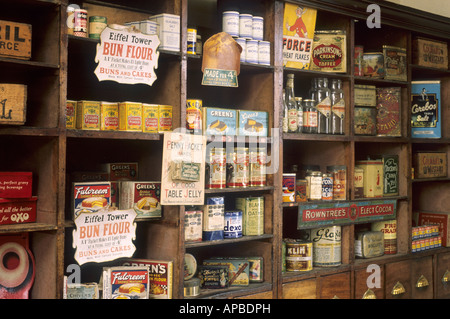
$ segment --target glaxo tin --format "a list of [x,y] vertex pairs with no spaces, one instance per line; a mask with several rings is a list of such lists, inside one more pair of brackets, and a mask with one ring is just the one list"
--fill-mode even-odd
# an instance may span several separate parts
[[235,211],[225,211],[224,214],[224,237],[225,239],[230,238],[238,238],[242,237],[243,222],[242,217],[242,211],[238,210],[233,210]]
[[341,263],[341,226],[329,226],[331,227],[317,228],[311,230],[311,240],[313,244],[313,248],[314,252],[313,257],[313,266],[330,267],[339,266]]
[[226,157],[225,148],[212,148],[210,152],[209,163],[209,179],[207,183],[207,188],[226,188]]
[[295,239],[284,239],[286,247],[285,251],[286,271],[308,271],[312,270],[313,248],[312,243]]

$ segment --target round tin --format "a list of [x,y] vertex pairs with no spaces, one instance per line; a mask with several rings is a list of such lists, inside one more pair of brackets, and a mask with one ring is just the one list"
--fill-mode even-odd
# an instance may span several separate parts
[[190,54],[196,54],[196,46],[197,34],[197,30],[194,28],[188,28],[187,31],[187,53]]
[[184,263],[184,279],[185,281],[191,279],[195,274],[197,270],[197,262],[195,258],[192,254],[187,253],[185,254]]
[[248,148],[244,147],[235,147],[234,150],[227,153],[228,178],[227,179],[227,187],[233,188],[238,187],[249,187],[249,178],[250,174],[249,165],[249,155]]
[[222,31],[227,33],[231,35],[233,37],[239,37],[240,21],[239,12],[235,11],[224,11],[222,15]]
[[329,226],[331,227],[317,228],[311,230],[311,240],[313,244],[313,248],[314,252],[313,257],[313,266],[330,267],[339,266],[341,263],[341,226]]
[[327,166],[327,172],[331,173],[333,178],[333,199],[336,200],[346,200],[346,166],[344,165],[335,165],[331,166]]
[[266,186],[266,148],[251,148],[249,157],[250,167],[250,186]]
[[238,210],[234,210],[236,211],[225,211],[224,214],[224,238],[227,239],[234,238],[238,238],[242,237],[243,222],[242,217],[242,211]]
[[107,25],[107,18],[103,16],[92,16],[90,17],[89,18],[89,38],[98,39],[100,39],[100,35]]
[[322,176],[322,200],[333,200],[333,178],[332,174],[328,173],[324,173]]
[[194,133],[201,133],[202,129],[202,100],[198,99],[187,99],[186,104],[186,127],[189,132]]
[[264,36],[264,18],[260,16],[253,16],[252,19],[252,38],[256,40],[263,40]]
[[246,61],[247,63],[251,63],[258,64],[258,42],[259,41],[250,39],[246,41]]
[[197,296],[199,295],[200,287],[200,279],[198,278],[191,278],[191,279],[184,281],[184,296],[187,297],[192,297]]
[[240,56],[240,62],[246,62],[246,39],[242,38],[236,38],[236,40],[235,40],[242,48],[242,50]]
[[313,254],[313,247],[311,242],[306,242],[301,240],[293,239],[285,239],[285,253],[286,271],[308,271],[312,270]]
[[209,173],[209,179],[207,184],[207,188],[216,189],[226,188],[226,155],[225,148],[212,148],[210,152],[209,163],[210,172]]
[[384,235],[384,254],[397,254],[397,222],[394,218],[394,220],[379,221],[372,223],[371,227],[372,231],[381,231]]
[[239,37],[250,39],[252,38],[252,33],[253,23],[252,18],[254,17],[250,14],[239,14]]
[[74,12],[74,21],[73,34],[76,36],[83,37],[87,37],[88,35],[87,30],[88,32],[87,17],[88,13],[87,10],[81,9],[75,9]]
[[264,65],[270,65],[270,42],[268,41],[259,41],[258,44],[258,63]]

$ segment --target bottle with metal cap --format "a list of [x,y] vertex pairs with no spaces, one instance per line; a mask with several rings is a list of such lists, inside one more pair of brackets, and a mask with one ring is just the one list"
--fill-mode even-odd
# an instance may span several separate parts
[[298,128],[298,116],[297,105],[295,100],[294,85],[294,74],[288,74],[287,79],[285,91],[286,97],[285,96],[286,103],[288,110],[288,132],[291,133],[297,132]]

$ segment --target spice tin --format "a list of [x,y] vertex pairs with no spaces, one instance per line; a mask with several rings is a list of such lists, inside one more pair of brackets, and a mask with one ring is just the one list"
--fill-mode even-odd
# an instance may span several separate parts
[[156,104],[151,104],[143,103],[142,106],[143,129],[143,132],[148,133],[158,133],[159,123],[159,106]]
[[330,173],[324,173],[322,176],[322,200],[332,200],[333,198],[333,175]]
[[369,135],[373,136],[377,134],[377,111],[375,107],[363,107],[355,106],[354,111],[354,131],[355,135]]
[[168,131],[172,131],[173,106],[169,105],[159,105],[158,108],[158,132],[161,133]]
[[227,185],[226,180],[226,157],[225,148],[219,148],[215,147],[210,150],[209,165],[209,178],[207,182],[207,187],[212,189],[217,188],[226,188]]
[[77,102],[77,106],[76,115],[77,116],[76,123],[77,129],[92,130],[100,130],[101,113],[100,106],[100,101],[89,101],[83,100]]
[[119,102],[119,130],[126,131],[142,131],[142,103],[136,102]]
[[191,133],[201,133],[202,131],[202,100],[196,99],[187,99],[186,112],[186,129]]
[[307,171],[306,175],[307,185],[307,196],[308,200],[321,200],[322,198],[322,173],[319,171]]
[[354,50],[354,59],[355,63],[354,68],[354,75],[357,76],[362,76],[364,75],[363,70],[363,62],[364,46],[360,45],[355,45]]
[[270,42],[268,41],[259,41],[258,44],[258,64],[269,65],[270,65],[270,53],[271,55],[270,48]]
[[385,79],[390,80],[407,81],[407,58],[406,49],[398,47],[393,46],[383,45],[384,64],[385,74]]
[[239,37],[248,39],[252,39],[253,27],[253,16],[250,14],[239,14]]
[[295,202],[295,186],[296,174],[294,173],[283,173],[283,180],[282,189],[283,195],[282,193],[283,202]]
[[108,102],[102,102],[100,103],[101,111],[101,130],[118,130],[119,126],[119,110],[118,103]]
[[343,30],[332,30],[328,31],[316,30],[314,33],[314,40],[311,58],[310,70],[328,72],[344,73],[347,71],[346,48],[346,32]]
[[401,87],[390,87],[386,88],[377,88],[377,136],[392,136],[397,137],[401,136],[401,115],[400,111],[401,103]]
[[240,26],[240,21],[239,12],[235,11],[224,11],[222,15],[222,31],[227,33],[231,35],[233,37],[237,37],[239,36]]
[[363,68],[364,76],[367,76],[377,78],[383,78],[385,74],[384,65],[384,58],[383,53],[379,52],[368,52],[363,54]]
[[258,236],[264,234],[264,196],[258,197],[236,198],[235,205],[236,209],[241,210],[243,214],[242,220],[243,228],[243,236]]
[[202,241],[202,230],[203,212],[192,207],[193,208],[188,208],[185,212],[185,242],[191,242]]
[[249,160],[250,166],[250,186],[266,186],[266,147],[260,147],[258,148],[250,148]]
[[367,160],[357,161],[356,164],[359,167],[363,169],[363,173],[364,177],[363,181],[364,185],[364,197],[383,197],[383,163],[381,159],[377,159],[375,160]]
[[235,41],[241,46],[242,50],[240,54],[240,62],[246,62],[246,39],[242,38],[236,38]]
[[364,231],[366,232],[361,232],[357,234],[355,241],[355,256],[361,258],[372,258],[382,256],[384,253],[384,239],[382,231]]
[[76,113],[77,101],[71,100],[67,100],[66,103],[66,128],[69,129],[75,129],[76,127]]
[[383,233],[384,243],[384,254],[397,254],[397,220],[388,220],[386,221],[379,221],[372,223],[371,228],[372,231],[379,231]]
[[286,271],[308,271],[312,270],[313,258],[313,249],[312,242],[308,242],[294,239],[285,239],[284,241],[286,246],[285,251]]
[[258,64],[258,40],[248,39],[246,41],[246,60],[245,62],[249,63]]
[[197,33],[197,29],[193,28],[188,28],[187,31],[187,53],[190,54],[196,54],[196,45]]
[[224,239],[237,238],[238,238],[242,237],[243,233],[242,234],[243,226],[242,211],[240,210],[236,210],[232,211],[225,211],[224,214]]
[[327,172],[331,173],[333,177],[333,199],[336,200],[346,200],[347,198],[346,194],[347,194],[346,188],[347,186],[347,170],[345,165],[334,165],[332,166],[327,166]]
[[313,244],[313,265],[323,267],[330,267],[339,266],[341,263],[341,226],[330,226],[330,227],[311,229],[311,240]]
[[90,16],[89,19],[89,38],[98,39],[100,39],[100,35],[102,31],[106,28],[107,24],[107,18],[103,16]]
[[364,173],[363,175],[364,170],[360,167],[355,167],[354,170],[354,198],[360,198],[364,197]]
[[203,210],[203,239],[204,241],[224,239],[224,199],[223,195],[218,197],[210,197],[206,198],[206,204]]
[[263,40],[264,36],[264,18],[260,16],[253,16],[252,19],[252,38],[256,40]]
[[296,182],[296,192],[295,194],[296,202],[306,202],[307,200],[307,180],[305,179],[297,179]]
[[81,9],[75,9],[74,12],[74,19],[73,34],[76,36],[83,37],[87,37],[88,35],[88,29],[87,18],[88,14],[87,10]]
[[236,187],[248,187],[249,185],[250,172],[249,161],[249,153],[247,147],[235,147],[234,150],[228,152],[227,155],[228,170],[227,187],[235,188]]

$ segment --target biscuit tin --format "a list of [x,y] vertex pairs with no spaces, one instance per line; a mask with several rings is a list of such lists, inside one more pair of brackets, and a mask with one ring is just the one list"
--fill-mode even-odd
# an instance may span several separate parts
[[101,122],[100,129],[103,130],[118,130],[119,126],[119,108],[117,103],[107,102],[102,102],[100,103],[101,111]]
[[294,271],[292,272],[301,271],[308,271],[312,270],[313,266],[313,249],[312,244],[313,243],[295,239],[285,239],[284,241],[286,246],[285,251],[286,271]]
[[361,232],[356,235],[355,244],[355,256],[361,258],[372,258],[382,256],[384,253],[384,239],[382,231],[364,231],[366,232]]
[[72,186],[73,191],[72,204],[74,216],[74,220],[82,213],[96,212],[101,209],[108,208],[111,203],[111,182],[75,182]]
[[238,112],[238,135],[243,136],[268,136],[268,112],[262,111],[240,110]]
[[411,138],[441,138],[441,128],[442,124],[441,113],[442,104],[441,99],[441,85],[440,81],[411,81]]
[[388,80],[392,80],[405,81],[407,80],[407,57],[406,50],[407,49],[393,46],[383,45],[383,49],[384,63],[385,74],[384,78]]
[[122,181],[120,184],[119,203],[119,207],[121,210],[134,209],[137,214],[135,219],[141,219],[161,217],[162,213],[161,203],[160,205],[161,186],[161,182],[150,181],[146,182]]
[[159,105],[155,104],[150,104],[144,103],[143,102],[142,107],[143,132],[150,133],[158,133],[159,129]]
[[83,100],[77,102],[76,117],[76,125],[77,129],[90,130],[100,130],[101,114],[100,101],[91,101]]
[[310,70],[326,72],[344,73],[347,71],[346,32],[343,30],[332,30],[328,31],[322,30],[316,30],[314,33],[314,40],[311,58]]
[[204,289],[220,289],[227,288],[229,285],[228,267],[225,265],[214,265],[208,264],[210,265],[200,265],[198,271],[198,277],[200,280],[200,287]]
[[203,265],[208,265],[227,266],[228,270],[229,286],[249,286],[249,262],[247,259],[227,258],[215,258],[213,259],[207,259],[203,261]]
[[401,87],[387,87],[385,88],[377,88],[377,134],[378,136],[382,136],[401,137],[401,114],[400,110],[401,106]]
[[67,100],[66,103],[66,128],[69,129],[76,129],[76,109],[77,101],[71,100]]
[[119,102],[119,129],[123,131],[142,131],[142,103],[136,102]]
[[236,135],[237,121],[237,110],[219,108],[207,107],[203,107],[203,126],[204,134],[209,135]]
[[264,234],[264,196],[259,196],[257,197],[240,197],[236,198],[235,203],[235,207],[243,212],[242,222],[243,224],[243,235],[248,236],[256,236]]
[[149,299],[149,270],[148,266],[118,266],[116,267],[103,267],[103,299]]

